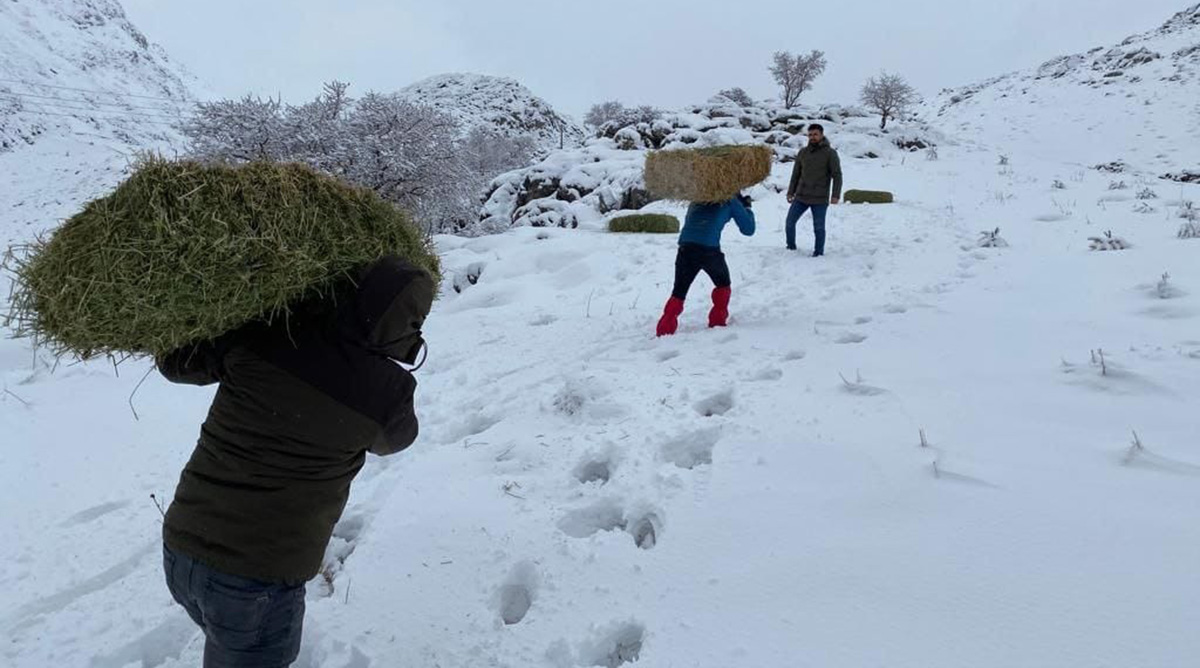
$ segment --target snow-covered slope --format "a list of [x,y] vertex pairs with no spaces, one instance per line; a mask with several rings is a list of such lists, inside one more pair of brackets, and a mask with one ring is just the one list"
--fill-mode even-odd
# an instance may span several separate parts
[[965,140],[991,137],[1004,151],[1037,155],[1047,159],[1084,165],[1120,162],[1158,176],[1191,171],[1200,175],[1200,3],[1175,15],[1160,28],[1127,39],[1113,47],[1099,47],[1088,52],[1056,58],[1035,69],[1009,74],[972,86],[943,91],[926,109],[928,119]]
[[169,60],[164,51],[149,41],[126,17],[123,9],[117,0],[20,0],[0,3],[0,117],[0,153],[52,137],[108,141],[135,147],[174,138],[171,126],[192,101],[193,78]]
[[479,127],[511,137],[529,136],[544,150],[559,149],[560,145],[573,146],[583,139],[584,132],[573,120],[554,110],[550,104],[534,95],[529,89],[513,79],[475,74],[445,74],[432,77],[408,86],[400,91],[400,97],[432,106],[455,117],[467,131]]
[[[845,160],[875,160],[885,156],[904,155],[945,141],[941,133],[920,122],[904,121],[897,123],[886,133],[879,130],[877,121],[858,108],[837,106],[784,108],[772,105],[743,107],[720,95],[701,105],[663,114],[655,120],[621,125],[609,123],[580,147],[553,152],[533,165],[504,174],[494,180],[480,214],[480,224],[471,231],[486,234],[523,226],[572,228],[595,221],[613,212],[639,210],[655,201],[645,188],[642,171],[646,154],[650,150],[760,143],[773,147],[780,162],[789,162],[806,140],[803,132],[809,123],[821,122]],[[752,194],[760,197],[768,192],[760,188]]]
[[[419,374],[420,441],[401,455],[367,462],[327,554],[326,575],[310,583],[300,668],[391,667],[631,668],[838,667],[1188,666],[1198,654],[1200,444],[1196,437],[1195,397],[1200,390],[1200,240],[1179,240],[1174,183],[1140,216],[1114,204],[1109,175],[1087,170],[1059,191],[1049,186],[1064,166],[1019,153],[1020,174],[997,169],[992,154],[950,144],[935,162],[913,154],[846,162],[847,180],[894,189],[897,205],[834,207],[827,256],[817,261],[782,249],[783,198],[758,199],[759,234],[748,240],[728,231],[724,244],[735,281],[731,328],[706,330],[707,280],[695,285],[677,338],[655,340],[652,326],[671,286],[673,236],[612,235],[591,224],[576,230],[524,228],[476,239],[438,238],[448,273],[476,276],[444,291],[426,327],[432,357]],[[153,374],[128,402],[149,366],[89,364],[58,368],[17,341],[0,343],[0,527],[0,666],[184,667],[198,665],[203,640],[162,584],[157,498],[167,503],[212,395],[211,389],[172,387]],[[1129,251],[1091,252],[1086,238],[1109,228],[1133,244]],[[999,226],[1009,248],[977,248],[978,232]],[[782,184],[789,166],[779,165],[769,184]],[[1188,198],[1200,200],[1200,186],[1180,185]]]
[[121,179],[134,155],[141,150],[173,151],[180,139],[172,126],[189,107],[193,98],[193,77],[174,64],[129,21],[117,0],[22,0],[0,3],[0,184],[0,245],[22,242],[76,212],[80,203],[104,193]]

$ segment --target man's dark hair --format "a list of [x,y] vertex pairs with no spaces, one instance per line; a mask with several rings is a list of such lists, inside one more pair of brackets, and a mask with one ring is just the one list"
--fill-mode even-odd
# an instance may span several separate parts
[[808,126],[808,131],[817,130],[824,134],[825,129],[821,124],[813,123]]

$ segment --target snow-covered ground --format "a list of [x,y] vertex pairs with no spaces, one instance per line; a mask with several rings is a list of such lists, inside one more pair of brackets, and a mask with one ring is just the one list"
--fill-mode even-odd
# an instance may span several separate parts
[[[652,327],[670,287],[673,237],[616,236],[601,231],[523,228],[487,238],[438,240],[450,274],[478,273],[477,284],[449,279],[427,327],[432,357],[419,376],[420,442],[399,456],[369,461],[329,550],[329,575],[310,584],[302,667],[616,666],[637,656],[637,666],[1187,666],[1199,656],[1200,423],[1200,240],[1177,240],[1181,200],[1200,201],[1200,187],[1080,169],[976,136],[972,144],[941,146],[940,161],[894,151],[880,160],[845,159],[847,186],[894,189],[898,204],[833,208],[827,257],[814,260],[782,249],[783,198],[758,200],[759,235],[725,238],[735,284],[730,328],[704,329],[708,283],[694,287],[679,336],[656,341]],[[168,502],[212,392],[168,385],[143,363],[51,366],[22,342],[0,341],[0,527],[0,666],[111,668],[197,666],[202,640],[162,584],[157,500]],[[29,194],[0,201],[4,231],[28,216],[15,202],[37,199],[42,215],[67,216],[89,188],[80,187],[58,204]],[[1090,252],[1087,239],[1108,229],[1133,245],[1125,251]],[[979,232],[998,227],[1009,248],[977,248]],[[24,160],[64,165],[64,158],[26,154]],[[0,171],[18,173],[11,155],[0,157]],[[1158,199],[1135,199],[1148,186]]]

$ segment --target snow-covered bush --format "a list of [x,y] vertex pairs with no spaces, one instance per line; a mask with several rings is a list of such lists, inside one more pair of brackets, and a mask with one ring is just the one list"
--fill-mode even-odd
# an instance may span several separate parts
[[455,229],[475,221],[479,198],[485,185],[498,173],[524,163],[532,153],[532,146],[489,135],[472,134],[462,137],[458,122],[444,112],[394,96],[370,92],[355,100],[347,94],[348,85],[337,81],[326,84],[324,92],[312,101],[296,106],[251,97],[198,104],[196,114],[181,127],[189,142],[188,156],[202,161],[238,164],[255,161],[299,162],[353,184],[370,189],[388,201],[410,211],[429,232]]
[[736,87],[722,90],[717,94],[722,96],[743,107],[750,107],[754,106],[754,102],[750,95],[741,87]]
[[1184,296],[1186,293],[1170,282],[1170,273],[1163,273],[1155,288],[1155,294],[1160,299],[1174,299]]
[[1152,214],[1158,212],[1152,205],[1145,201],[1141,201],[1134,205],[1133,212],[1141,214]]
[[1122,180],[1118,181],[1111,181],[1108,186],[1108,190],[1112,191],[1125,190],[1129,188],[1125,181]]
[[1200,239],[1200,221],[1193,220],[1184,223],[1180,228],[1177,235],[1179,239]]
[[1158,199],[1158,194],[1152,189],[1148,187],[1144,187],[1137,192],[1136,197],[1137,199],[1142,201]]
[[642,134],[635,128],[629,126],[618,131],[614,137],[614,141],[618,149],[626,151],[647,148],[647,142],[643,139]]
[[1066,186],[1063,181],[1059,179],[1053,180],[1051,185],[1052,189],[1059,190],[1065,190]]
[[993,230],[981,232],[978,242],[979,247],[986,248],[1005,248],[1010,245],[1000,235],[1000,228],[998,227]]
[[1090,249],[1094,251],[1112,251],[1123,250],[1133,247],[1121,237],[1115,237],[1111,231],[1106,231],[1103,236],[1097,236],[1089,237]]
[[1181,202],[1179,206],[1178,217],[1187,221],[1192,222],[1200,221],[1200,207],[1197,207],[1193,201],[1186,200]]

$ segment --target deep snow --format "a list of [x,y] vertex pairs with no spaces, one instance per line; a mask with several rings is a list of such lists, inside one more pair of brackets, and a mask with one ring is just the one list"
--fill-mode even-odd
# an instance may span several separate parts
[[[1174,200],[1200,198],[1197,187],[1145,181],[1160,194],[1153,214],[1132,214],[1133,194],[1107,190],[1113,176],[1089,170],[1066,175],[1066,191],[1050,187],[1064,168],[1014,153],[1020,176],[996,165],[996,151],[950,146],[935,160],[897,153],[881,161],[847,160],[847,185],[888,185],[899,195],[897,205],[834,208],[827,258],[816,260],[783,251],[781,198],[756,202],[761,230],[753,239],[725,238],[735,282],[731,328],[703,329],[707,284],[694,287],[679,337],[655,341],[651,328],[669,288],[674,239],[531,227],[481,239],[439,238],[449,272],[478,272],[478,282],[449,280],[427,328],[432,357],[420,374],[421,441],[405,454],[368,463],[329,551],[331,582],[312,582],[301,666],[607,666],[636,655],[647,666],[1183,666],[1196,657],[1200,473],[1195,411],[1200,365],[1198,241],[1177,240]],[[6,539],[0,545],[0,657],[11,666],[186,666],[197,662],[201,640],[165,592],[158,560],[159,515],[149,495],[168,501],[211,392],[170,386],[152,373],[128,406],[147,365],[49,367],[22,343],[4,340],[0,484]],[[1126,251],[1089,252],[1087,237],[1110,228],[1134,244]],[[977,248],[979,232],[999,226],[1008,249]],[[1168,299],[1157,285],[1170,272]],[[1091,358],[1103,348],[1106,372]]]
[[[1197,659],[1200,482],[1200,239],[1177,239],[1186,202],[1200,202],[1200,187],[1156,179],[1165,170],[1196,169],[1194,117],[1178,111],[1196,103],[1194,78],[1150,90],[1138,82],[1080,85],[1088,60],[1071,60],[1070,84],[1036,82],[1015,116],[1008,97],[1025,75],[1003,78],[931,124],[939,133],[938,160],[898,150],[861,120],[831,125],[831,138],[843,151],[847,187],[893,189],[896,205],[834,207],[826,258],[816,260],[783,250],[785,164],[756,192],[759,235],[725,238],[735,285],[729,329],[704,329],[708,283],[697,281],[678,336],[656,341],[652,328],[670,288],[675,238],[611,235],[591,202],[573,207],[580,230],[523,227],[486,238],[438,238],[449,276],[427,327],[432,356],[418,377],[422,439],[401,455],[368,461],[327,555],[327,575],[310,583],[301,668],[533,666],[739,666],[1189,666]],[[0,354],[0,667],[173,668],[198,665],[203,640],[162,583],[158,503],[167,504],[212,392],[168,385],[143,362],[55,365],[25,342],[2,339]],[[47,133],[0,156],[0,241],[20,243],[121,180],[129,138]],[[576,156],[609,162],[593,174],[561,153],[541,166],[606,187],[636,175],[637,153],[594,142]],[[1107,230],[1131,244],[1127,250],[1088,250]],[[981,232],[997,230],[1007,246],[980,248]],[[1129,163],[1123,174],[1087,168],[1113,159]],[[1146,37],[1175,45],[1183,31]],[[1041,130],[1016,142],[1013,125]],[[683,213],[677,205],[655,203],[647,210]]]

